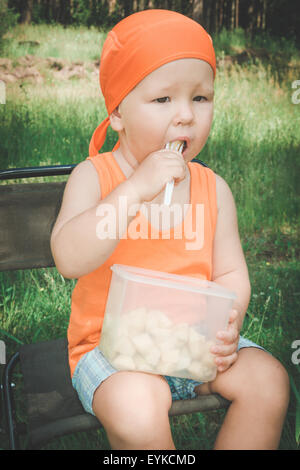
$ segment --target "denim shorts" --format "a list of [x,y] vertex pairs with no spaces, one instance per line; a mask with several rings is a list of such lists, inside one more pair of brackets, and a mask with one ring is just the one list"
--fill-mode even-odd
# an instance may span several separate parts
[[[94,393],[100,384],[106,379],[114,373],[118,371],[111,366],[111,365],[97,347],[96,348],[82,356],[75,369],[72,379],[72,383],[86,412],[94,415],[92,404]],[[180,378],[176,377],[164,376],[169,385],[173,401],[178,400],[195,398],[196,394],[194,390],[196,386],[202,383],[191,379]],[[247,339],[240,336],[237,350],[244,348],[253,347],[265,350],[262,347]]]

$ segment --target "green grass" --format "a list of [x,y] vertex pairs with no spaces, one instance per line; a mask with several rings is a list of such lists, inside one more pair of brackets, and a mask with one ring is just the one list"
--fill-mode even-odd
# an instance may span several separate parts
[[[95,60],[99,59],[99,47],[102,45],[106,35],[106,31],[101,27],[97,28],[92,26],[89,29],[83,26],[70,26],[65,29],[62,25],[56,24],[48,25],[44,24],[26,25],[19,24],[5,35],[5,41],[4,45],[3,56],[16,58],[28,54],[35,54],[41,57],[57,57],[72,60]],[[299,60],[299,51],[293,41],[282,38],[273,38],[267,33],[256,34],[252,39],[241,27],[231,31],[224,29],[220,32],[212,36],[217,57],[223,55],[232,55],[239,53],[248,48],[255,48],[264,49],[270,55],[278,55],[279,52],[289,60]]]
[[56,24],[52,25],[47,25],[41,24],[39,25],[18,25],[10,32],[5,35],[6,41],[2,56],[7,57],[16,58],[28,54],[33,54],[42,57],[58,57],[72,61],[83,60],[99,60],[99,51],[103,43],[107,33],[94,27],[88,28],[78,26],[65,28],[61,25]]
[[213,38],[214,42],[214,46],[218,54],[223,53],[226,55],[233,55],[241,52],[248,48],[264,49],[269,55],[277,55],[279,53],[285,56],[287,60],[299,59],[299,52],[294,42],[283,37],[274,38],[267,33],[263,33],[255,34],[253,38],[241,28],[237,28],[232,31],[223,29],[216,35]]
[[[252,296],[244,324],[242,334],[265,347],[284,364],[294,385],[291,391],[291,401],[280,444],[280,449],[297,449],[296,429],[297,394],[300,390],[299,367],[292,363],[292,342],[300,337],[298,314],[300,309],[299,274],[299,199],[298,184],[300,136],[300,105],[292,104],[292,81],[299,78],[291,68],[279,82],[270,65],[258,63],[219,69],[216,80],[215,116],[211,135],[199,157],[227,181],[235,197],[238,213],[240,232],[248,264],[252,287]],[[42,70],[45,79],[41,85],[28,82],[7,85],[7,105],[0,105],[0,168],[70,163],[78,163],[87,156],[89,140],[94,129],[105,116],[105,109],[97,78],[91,74],[84,79],[57,81],[48,70]],[[76,281],[66,280],[54,268],[0,273],[0,337],[6,340],[9,354],[15,351],[19,344],[65,336],[70,312],[70,297]],[[17,27],[11,34],[11,41],[7,44],[6,55],[14,60],[27,53],[37,54],[41,57],[53,56],[75,61],[81,60],[88,64],[98,58],[104,33],[82,28],[64,29],[58,26]],[[175,444],[178,449],[211,449],[224,417],[224,410],[172,418],[171,423]],[[48,444],[47,449],[110,449],[104,431],[100,430],[65,437]],[[239,51],[248,46],[242,32],[231,35],[223,33],[216,40],[217,54]],[[110,150],[115,138],[110,130],[104,150]],[[23,40],[39,41],[41,46],[24,46],[17,43]],[[21,396],[17,398],[19,418],[25,419]],[[292,60],[299,60],[293,47],[287,44]],[[6,448],[7,441],[0,435],[0,448]],[[268,49],[274,48],[274,44],[268,39]]]

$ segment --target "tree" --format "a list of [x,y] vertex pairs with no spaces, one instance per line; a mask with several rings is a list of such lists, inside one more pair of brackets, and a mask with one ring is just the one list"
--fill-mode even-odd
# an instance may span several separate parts
[[204,19],[203,16],[204,1],[202,0],[193,0],[192,7],[192,17],[193,19],[201,24],[203,24]]
[[21,13],[21,23],[25,23],[28,24],[30,23],[32,18],[33,0],[25,0],[23,3],[23,9]]
[[0,53],[3,47],[4,42],[3,38],[7,31],[11,28],[17,23],[18,17],[19,15],[15,13],[12,9],[8,8],[8,4],[7,0],[0,0]]

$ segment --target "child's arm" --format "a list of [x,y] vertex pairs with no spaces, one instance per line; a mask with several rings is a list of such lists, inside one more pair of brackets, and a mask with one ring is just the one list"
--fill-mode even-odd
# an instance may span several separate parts
[[[141,204],[140,195],[135,191],[134,186],[127,180],[119,185],[101,202],[101,189],[99,184],[98,175],[92,163],[88,161],[83,161],[75,167],[67,182],[63,197],[62,205],[51,235],[51,249],[57,268],[65,278],[78,278],[94,270],[104,263],[107,258],[111,255],[120,240],[118,234],[123,234],[136,214],[119,217],[119,196],[126,196],[128,207],[134,204]],[[103,203],[110,204],[115,208],[116,220],[116,237],[111,237],[103,240],[97,237],[96,228],[102,216],[96,215],[98,207]],[[119,226],[119,219],[121,219],[122,226]]]
[[242,327],[243,321],[250,299],[251,290],[247,267],[239,236],[236,209],[234,199],[228,185],[220,176],[216,175],[218,210],[218,214],[213,253],[213,273],[212,280],[236,293],[237,297],[232,309],[238,312],[231,312],[231,318],[226,332],[222,332],[223,337],[218,336],[224,343],[224,345],[220,345],[216,355],[220,366],[219,370],[224,370],[230,366],[237,358],[236,351],[239,337],[239,333]]
[[[166,183],[174,178],[179,181],[185,178],[185,164],[180,153],[174,151],[160,150],[151,154],[139,165],[130,178],[119,185],[101,201],[101,191],[97,172],[91,162],[87,160],[82,162],[75,167],[67,182],[60,211],[51,235],[51,248],[56,267],[65,278],[78,278],[91,272],[103,264],[112,254],[131,221],[135,216],[141,204],[145,201],[151,201],[155,195],[164,190]],[[108,218],[108,213],[104,211],[104,215],[99,215],[99,209],[104,208],[104,204],[111,208],[113,233],[109,238],[98,238],[97,233],[97,227],[101,219]],[[128,211],[126,215],[119,204],[121,195],[125,198]]]

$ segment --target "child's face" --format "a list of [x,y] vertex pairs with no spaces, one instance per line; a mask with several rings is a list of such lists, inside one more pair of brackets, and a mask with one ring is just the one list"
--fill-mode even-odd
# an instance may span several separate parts
[[[186,162],[191,161],[202,149],[205,144],[210,131],[213,115],[213,100],[214,88],[213,71],[209,64],[199,59],[181,59],[163,65],[144,78],[124,99],[116,111],[118,128],[121,145],[121,150],[126,159],[132,162],[132,156],[139,163],[151,153],[164,148],[166,143],[176,140],[185,140],[187,144],[183,156]],[[113,117],[111,121],[113,128],[115,122]]]

